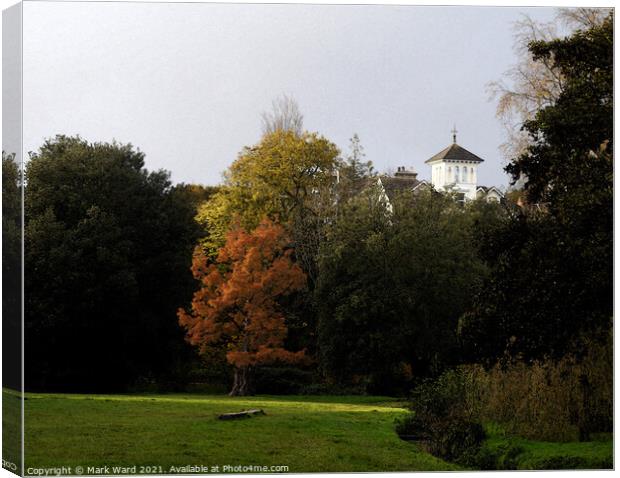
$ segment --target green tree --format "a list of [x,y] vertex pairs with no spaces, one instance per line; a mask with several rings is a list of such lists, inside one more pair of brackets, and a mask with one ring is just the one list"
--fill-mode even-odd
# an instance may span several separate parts
[[510,355],[533,359],[546,355],[559,356],[565,354],[578,335],[608,329],[613,311],[613,17],[609,15],[603,22],[565,38],[530,43],[533,60],[550,62],[563,78],[563,89],[554,102],[538,111],[533,119],[524,124],[532,144],[506,167],[515,180],[525,177],[524,192],[528,202],[540,204],[540,211],[526,208],[504,223],[497,233],[490,235],[495,243],[482,252],[493,273],[480,292],[472,313],[464,317],[462,331],[471,350],[492,359],[508,351]]
[[285,306],[289,330],[287,344],[294,349],[307,349],[309,356],[314,354],[316,335],[316,316],[310,291],[314,288],[318,267],[317,261],[319,246],[324,239],[326,225],[335,213],[335,190],[339,152],[335,145],[316,133],[305,132],[301,133],[287,129],[278,129],[265,135],[257,145],[245,148],[226,172],[224,183],[216,193],[200,206],[197,221],[205,227],[206,235],[201,240],[201,244],[207,255],[213,260],[224,243],[226,235],[236,221],[246,230],[254,230],[264,217],[282,224],[295,247],[296,259],[308,278],[308,292],[294,295]]
[[225,174],[225,183],[217,193],[201,206],[198,217],[199,221],[207,227],[208,235],[203,244],[210,254],[214,255],[224,243],[226,234],[235,220],[239,220],[240,226],[248,230],[256,228],[264,216],[286,225],[297,245],[297,254],[305,271],[312,276],[315,268],[316,252],[321,236],[322,225],[334,206],[333,189],[335,182],[338,150],[334,144],[315,133],[298,134],[293,131],[279,129],[265,135],[257,146],[245,148]]
[[350,140],[349,153],[343,162],[340,171],[341,175],[341,179],[345,178],[352,181],[359,180],[375,175],[374,169],[372,161],[363,161],[366,155],[358,135],[356,132]]
[[163,171],[149,172],[144,167],[144,154],[127,145],[88,142],[78,137],[59,136],[47,142],[31,157],[26,169],[25,214],[25,264],[26,314],[25,318],[27,383],[30,388],[85,391],[94,390],[104,391],[121,390],[140,379],[172,384],[193,355],[175,323],[176,307],[192,298],[193,280],[189,271],[192,250],[200,230],[193,218],[196,212],[195,204],[188,200],[186,192],[171,185],[168,173]]
[[21,291],[22,275],[21,249],[22,207],[22,186],[20,165],[15,161],[15,154],[7,154],[3,150],[2,155],[2,280],[3,344],[3,385],[19,390],[21,386],[21,367],[19,367],[19,357],[21,357],[21,303],[22,295]]
[[576,218],[583,209],[599,208],[604,212],[605,200],[610,198],[613,142],[613,19],[610,15],[602,24],[585,31],[579,31],[569,38],[529,44],[534,60],[552,62],[564,79],[564,89],[553,104],[539,110],[534,119],[526,122],[524,127],[532,139],[532,144],[523,154],[508,165],[507,170],[516,180],[522,175],[526,175],[525,189],[531,202],[543,202],[549,205],[553,214]]
[[388,214],[374,191],[369,190],[350,202],[340,219],[333,227],[321,255],[321,269],[316,296],[319,313],[319,349],[322,368],[327,377],[341,383],[350,383],[352,378],[366,381],[373,392],[393,392],[395,385],[408,377],[435,374],[458,358],[457,327],[459,317],[469,306],[476,279],[484,272],[471,245],[471,216],[448,197],[430,192],[415,195],[408,193],[394,200],[394,214]]
[[338,201],[341,206],[364,189],[369,186],[368,179],[376,176],[372,161],[364,161],[365,156],[364,149],[357,134],[354,134],[350,140],[349,153],[346,158],[340,159],[338,167],[338,184],[337,189]]
[[555,21],[547,23],[540,23],[525,15],[514,24],[515,36],[514,50],[520,60],[503,75],[508,82],[503,80],[491,82],[488,86],[491,96],[498,99],[496,114],[506,129],[507,140],[501,147],[508,161],[522,154],[531,143],[531,139],[526,131],[521,128],[524,123],[533,119],[538,110],[555,103],[564,88],[564,77],[561,70],[550,57],[537,59],[532,56],[529,47],[532,42],[548,42],[560,37],[560,30],[567,30],[573,32],[579,29],[586,29],[602,24],[605,18],[610,13],[610,8],[562,8],[557,10]]

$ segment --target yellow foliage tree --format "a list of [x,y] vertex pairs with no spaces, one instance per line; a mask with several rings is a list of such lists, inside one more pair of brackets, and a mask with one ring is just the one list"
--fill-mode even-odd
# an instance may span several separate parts
[[316,133],[287,131],[279,129],[264,135],[257,145],[244,148],[237,159],[226,172],[224,186],[200,207],[197,220],[204,225],[208,235],[201,244],[212,257],[224,243],[227,232],[235,220],[245,229],[251,230],[257,227],[263,217],[267,217],[286,225],[298,246],[299,260],[304,261],[304,241],[311,240],[313,231],[330,213],[335,204],[334,189],[339,151],[334,144]]

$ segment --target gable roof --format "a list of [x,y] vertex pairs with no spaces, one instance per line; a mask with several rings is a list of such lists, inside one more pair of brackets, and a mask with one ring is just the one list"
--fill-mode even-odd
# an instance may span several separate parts
[[418,184],[415,186],[413,188],[414,192],[416,190],[420,187],[430,187],[430,183],[427,181],[423,179],[424,180],[420,180]]
[[429,159],[424,162],[429,163],[434,161],[443,160],[458,160],[472,162],[483,162],[484,160],[455,143],[452,144]]
[[418,186],[428,183],[424,180],[420,181],[414,177],[403,177],[381,176],[378,178],[389,200],[393,200],[395,196],[405,191],[410,191],[415,190]]
[[505,196],[503,192],[501,190],[494,186],[489,187],[483,186],[478,186],[476,190],[476,192],[480,192],[481,191],[485,193],[485,195],[492,191],[495,191],[500,197],[504,197]]

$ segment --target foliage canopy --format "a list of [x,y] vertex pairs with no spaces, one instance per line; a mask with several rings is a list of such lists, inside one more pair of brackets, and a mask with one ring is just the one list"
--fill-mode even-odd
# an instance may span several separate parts
[[300,267],[293,261],[293,250],[283,228],[266,219],[251,234],[236,226],[228,233],[226,245],[221,248],[215,262],[211,263],[199,247],[195,251],[192,271],[202,286],[194,295],[190,312],[180,309],[178,313],[180,323],[187,331],[188,341],[199,348],[203,354],[208,352],[210,347],[225,347],[227,361],[235,367],[235,381],[230,395],[246,395],[250,390],[250,372],[255,365],[277,362],[298,362],[304,360],[304,352],[289,352],[284,347],[287,330],[284,316],[278,300],[304,288],[306,278]]
[[127,145],[103,143],[90,143],[78,137],[57,136],[44,144],[37,153],[32,154],[26,168],[25,211],[25,310],[26,366],[28,387],[56,390],[91,391],[123,390],[138,381],[156,381],[164,387],[183,381],[183,372],[191,358],[191,349],[184,344],[181,332],[172,319],[179,304],[191,297],[192,279],[190,272],[191,252],[200,231],[194,221],[195,205],[173,187],[166,171],[149,172],[144,167],[144,154]]

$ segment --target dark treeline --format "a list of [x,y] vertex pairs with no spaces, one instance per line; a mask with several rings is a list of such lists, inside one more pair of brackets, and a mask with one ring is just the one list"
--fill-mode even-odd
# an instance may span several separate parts
[[3,333],[3,385],[15,389],[21,389],[22,378],[20,360],[22,353],[21,345],[22,341],[21,293],[22,279],[21,247],[22,211],[22,183],[20,169],[14,154],[6,154],[3,150],[2,157],[2,285],[3,297],[2,301]]
[[192,248],[200,233],[193,219],[198,201],[207,197],[209,191],[194,187],[171,185],[168,172],[149,172],[144,167],[144,155],[129,145],[90,144],[81,139],[60,136],[45,143],[28,161],[25,173],[25,296],[26,388],[31,390],[120,391],[139,381],[155,382],[164,389],[182,382],[192,358],[192,352],[184,343],[183,336],[173,319],[177,306],[190,297],[193,281],[189,270]]
[[514,159],[506,168],[514,179],[527,178],[524,188],[525,200],[531,205],[487,234],[480,252],[494,272],[480,291],[476,305],[464,324],[464,336],[472,346],[472,358],[487,360],[498,357],[506,350],[512,356],[535,359],[548,355],[559,358],[575,345],[580,333],[606,332],[611,326],[613,306],[613,19],[610,15],[603,23],[565,39],[529,44],[534,59],[552,62],[563,83],[561,93],[555,103],[540,110],[524,127],[532,142],[522,155]]
[[393,214],[386,214],[385,207],[371,190],[351,201],[343,209],[342,216],[329,231],[328,240],[321,254],[321,272],[315,293],[319,322],[318,335],[321,368],[326,378],[344,386],[356,385],[361,392],[402,394],[416,377],[433,375],[458,362],[460,355],[457,333],[458,316],[470,306],[474,292],[485,271],[484,263],[478,258],[473,242],[476,219],[488,209],[502,215],[502,205],[478,203],[464,209],[452,197],[427,191],[419,194],[405,193],[393,198]]

